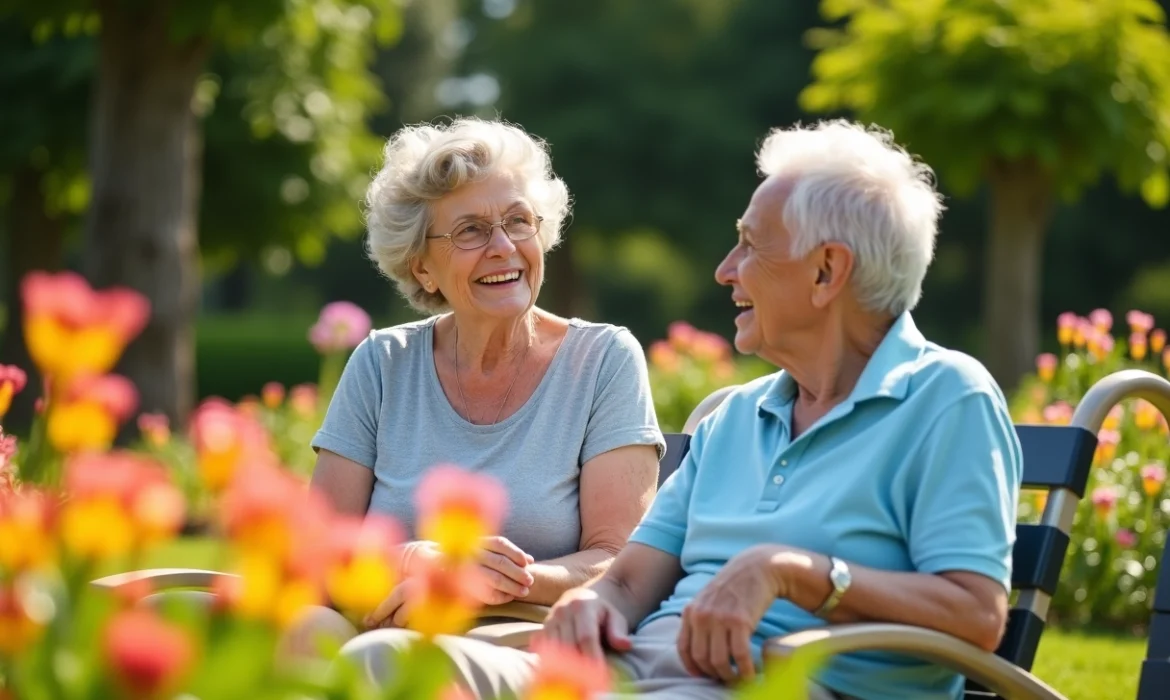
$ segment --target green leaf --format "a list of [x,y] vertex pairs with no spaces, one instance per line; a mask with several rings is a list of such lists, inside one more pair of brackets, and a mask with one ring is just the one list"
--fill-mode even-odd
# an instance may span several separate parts
[[813,676],[828,658],[814,644],[808,647],[801,648],[785,659],[767,661],[762,680],[746,687],[734,696],[738,700],[803,700],[808,697],[808,685]]
[[1159,209],[1164,208],[1170,201],[1170,176],[1164,168],[1155,171],[1141,183],[1141,194],[1143,198],[1151,207]]

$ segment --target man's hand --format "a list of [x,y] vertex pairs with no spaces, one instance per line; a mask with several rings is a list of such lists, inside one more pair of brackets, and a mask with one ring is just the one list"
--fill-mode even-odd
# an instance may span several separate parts
[[705,676],[731,683],[740,679],[748,680],[756,676],[750,639],[769,606],[783,593],[772,572],[771,561],[778,548],[771,545],[762,545],[745,550],[728,561],[714,577],[684,609],[677,648],[684,665],[692,675]]
[[600,598],[597,593],[587,588],[578,588],[565,593],[551,609],[550,613],[538,635],[578,650],[587,657],[600,659],[604,658],[603,641],[615,651],[628,651],[631,647],[628,621],[614,606]]

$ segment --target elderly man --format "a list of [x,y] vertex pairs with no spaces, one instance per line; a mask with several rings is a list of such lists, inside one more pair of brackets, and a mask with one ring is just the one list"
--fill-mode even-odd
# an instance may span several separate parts
[[[881,131],[838,121],[770,133],[757,157],[764,178],[738,224],[738,240],[715,274],[737,307],[735,347],[774,363],[781,371],[736,389],[696,430],[690,451],[605,575],[560,597],[542,633],[594,655],[607,654],[642,697],[722,699],[759,673],[761,644],[769,637],[832,623],[882,620],[936,629],[990,650],[997,646],[1006,618],[1021,455],[1003,395],[984,368],[972,358],[926,341],[910,317],[932,256],[941,206],[926,167],[917,163]],[[962,678],[945,669],[891,653],[861,653],[835,658],[817,675],[813,698],[954,698],[962,695]],[[460,640],[446,646],[479,697],[521,691],[533,663],[531,655]]]

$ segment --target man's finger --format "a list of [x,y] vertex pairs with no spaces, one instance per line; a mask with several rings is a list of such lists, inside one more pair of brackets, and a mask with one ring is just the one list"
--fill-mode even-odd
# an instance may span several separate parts
[[730,651],[737,667],[738,676],[745,681],[751,681],[755,676],[755,669],[750,637],[750,632],[740,630],[730,632]]
[[708,636],[709,642],[708,659],[709,665],[719,679],[728,684],[734,681],[736,677],[731,665],[731,661],[727,629],[717,624],[712,627]]
[[685,608],[681,620],[680,632],[676,643],[678,653],[686,671],[693,676],[703,676],[702,672],[692,659],[692,650],[691,640],[693,633],[693,623]]
[[586,656],[599,659],[604,657],[604,652],[601,645],[601,621],[595,611],[591,609],[577,610],[573,617],[573,628],[575,635],[574,645]]
[[628,623],[622,615],[611,608],[607,608],[604,621],[608,645],[618,651],[627,651],[633,646],[629,637]]

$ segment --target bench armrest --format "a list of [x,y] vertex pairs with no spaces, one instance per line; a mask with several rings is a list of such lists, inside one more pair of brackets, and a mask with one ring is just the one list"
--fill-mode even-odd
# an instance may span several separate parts
[[182,588],[212,589],[217,581],[223,579],[236,579],[237,575],[210,570],[181,568],[159,568],[130,571],[111,575],[91,581],[91,585],[111,591],[123,591],[142,582],[148,583],[151,591],[159,591]]
[[477,616],[482,619],[495,618],[504,618],[531,623],[541,624],[546,620],[550,608],[547,606],[517,601],[513,601],[505,604],[484,607]]
[[764,646],[764,659],[783,658],[801,648],[812,648],[829,656],[860,651],[889,651],[908,655],[949,668],[986,687],[1008,700],[1067,700],[1064,696],[1028,672],[995,655],[944,633],[906,625],[886,623],[858,623],[807,630],[769,639]]

